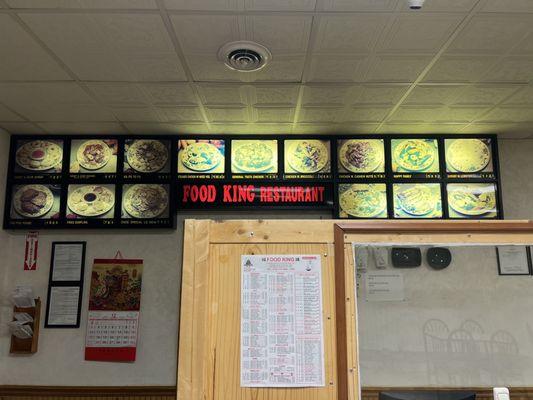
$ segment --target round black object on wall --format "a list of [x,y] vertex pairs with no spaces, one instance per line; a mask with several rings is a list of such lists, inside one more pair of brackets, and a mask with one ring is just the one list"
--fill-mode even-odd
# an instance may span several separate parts
[[428,263],[430,267],[437,270],[441,270],[449,266],[452,260],[452,256],[450,251],[448,248],[436,247],[427,249],[426,258]]

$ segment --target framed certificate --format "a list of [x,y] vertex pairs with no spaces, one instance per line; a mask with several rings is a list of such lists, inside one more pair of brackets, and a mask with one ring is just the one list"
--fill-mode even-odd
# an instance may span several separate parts
[[86,242],[53,242],[50,273],[48,287],[47,304],[45,320],[45,328],[80,328],[81,305],[83,290],[84,270],[86,246]]
[[517,246],[510,245],[506,246],[498,246],[496,247],[499,275],[531,275],[531,257],[527,246]]

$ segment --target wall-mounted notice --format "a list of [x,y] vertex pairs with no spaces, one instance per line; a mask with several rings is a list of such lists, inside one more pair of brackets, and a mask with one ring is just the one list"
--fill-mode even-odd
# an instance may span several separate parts
[[241,261],[241,387],[315,387],[324,386],[324,366],[322,302],[321,261],[320,255],[242,255]]
[[405,301],[405,290],[403,276],[402,272],[392,270],[390,271],[377,271],[367,272],[365,278],[365,283],[366,301]]
[[526,246],[516,246],[510,245],[508,246],[497,246],[496,250],[498,258],[498,267],[500,275],[530,275],[531,270],[527,248]]
[[107,361],[130,362],[135,361],[139,321],[143,260],[107,259],[95,259],[91,276],[91,283],[89,301],[89,310],[85,354],[85,360],[98,361]]
[[81,306],[83,290],[84,273],[86,242],[53,242],[47,298],[48,297],[46,313],[45,328],[79,328],[80,324]]

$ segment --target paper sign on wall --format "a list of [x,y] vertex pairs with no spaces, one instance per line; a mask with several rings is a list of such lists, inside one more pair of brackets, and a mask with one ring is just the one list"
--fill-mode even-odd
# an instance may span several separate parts
[[377,271],[367,272],[365,275],[365,283],[366,301],[405,301],[405,291],[403,273],[399,271],[392,270],[390,271]]
[[25,248],[24,263],[24,270],[30,271],[37,270],[38,241],[38,232],[34,231],[33,232],[29,232],[26,236]]
[[324,365],[322,303],[321,258],[317,255],[242,255],[241,265],[241,387],[309,387],[324,386]]
[[108,361],[131,362],[135,361],[137,344],[143,263],[142,260],[108,259],[95,259],[91,276],[91,283],[89,299],[89,308],[85,355],[85,360],[98,361]]

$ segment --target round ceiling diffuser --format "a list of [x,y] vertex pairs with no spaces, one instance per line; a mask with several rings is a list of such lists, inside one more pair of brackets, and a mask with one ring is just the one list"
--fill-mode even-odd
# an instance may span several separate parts
[[221,47],[218,53],[218,58],[229,68],[233,70],[245,72],[251,72],[259,70],[262,68],[271,60],[272,56],[269,50],[260,44],[248,41],[237,41],[228,43]]

